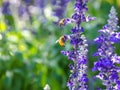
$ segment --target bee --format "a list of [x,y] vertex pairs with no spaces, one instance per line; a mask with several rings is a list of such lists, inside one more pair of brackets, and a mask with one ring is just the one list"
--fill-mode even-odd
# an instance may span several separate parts
[[66,42],[65,37],[66,36],[61,36],[56,42],[57,44],[58,42],[60,46],[65,46],[65,40]]
[[65,18],[64,18],[59,21],[59,25],[60,27],[65,24],[64,21],[65,23]]

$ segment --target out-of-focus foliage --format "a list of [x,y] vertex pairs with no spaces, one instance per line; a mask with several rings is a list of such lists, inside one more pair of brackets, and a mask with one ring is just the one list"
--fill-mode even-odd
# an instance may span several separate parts
[[[54,18],[52,9],[54,8],[52,3],[50,3],[54,0],[0,0],[0,90],[43,90],[43,88],[46,84],[50,84],[51,90],[68,90],[66,86],[67,79],[69,75],[70,71],[68,69],[68,65],[71,61],[68,61],[67,57],[64,57],[60,52],[62,49],[69,48],[69,45],[67,45],[67,42],[65,47],[60,47],[56,42],[56,41],[60,36],[64,34],[68,34],[70,29],[73,25],[69,25],[61,28],[56,24],[52,21],[56,20],[56,17]],[[89,10],[89,13],[97,18],[96,21],[91,22],[86,24],[87,23],[83,23],[83,27],[85,28],[85,35],[87,36],[89,45],[89,53],[88,57],[89,61],[88,66],[89,64],[89,69],[88,73],[90,80],[89,86],[89,90],[94,90],[96,87],[101,85],[99,80],[95,80],[91,78],[95,73],[91,72],[91,68],[93,67],[93,62],[97,59],[91,55],[96,51],[96,44],[92,41],[98,34],[97,30],[99,29],[107,22],[109,10],[114,5],[118,13],[118,17],[120,18],[120,0],[89,0],[88,6]],[[73,8],[74,0],[71,0],[68,4],[67,8],[65,12],[65,17],[70,17],[73,12]],[[119,49],[115,50],[119,55],[120,53]],[[120,45],[116,45],[118,49],[120,46]],[[44,1],[44,3],[42,2],[38,2],[40,1]]]

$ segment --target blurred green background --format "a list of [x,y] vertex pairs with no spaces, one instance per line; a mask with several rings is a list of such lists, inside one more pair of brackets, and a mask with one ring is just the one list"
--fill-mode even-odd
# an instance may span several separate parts
[[[53,10],[57,7],[51,4],[52,0],[41,0],[46,2],[44,4],[41,8],[39,5],[33,3],[38,0],[0,0],[0,90],[43,90],[44,86],[48,83],[51,88],[51,90],[68,90],[67,86],[66,88],[66,83],[69,77],[70,72],[69,71],[68,64],[72,62],[68,61],[67,57],[63,56],[60,52],[62,50],[68,49],[70,45],[67,42],[65,47],[62,47],[56,43],[56,41],[61,35],[68,34],[73,25],[68,25],[64,27],[60,27],[57,25],[56,16],[53,15]],[[91,72],[91,68],[93,67],[93,62],[97,60],[97,58],[92,56],[93,53],[97,50],[96,47],[95,42],[94,44],[93,39],[99,35],[97,31],[102,28],[103,25],[107,23],[108,16],[111,6],[114,6],[116,9],[119,20],[120,20],[120,0],[89,0],[89,3],[87,4],[89,9],[88,13],[97,18],[95,21],[93,21],[86,23],[82,23],[82,25],[85,29],[85,34],[88,39],[89,46],[88,63],[89,90],[96,90],[96,87],[101,86],[102,88],[100,80],[94,80],[93,77],[98,72]],[[76,0],[71,0],[68,4],[64,12],[64,15],[59,18],[69,17],[73,14],[74,10],[73,11],[74,1]],[[119,56],[120,54],[120,45],[116,44],[116,52]],[[120,21],[119,24],[120,26]]]

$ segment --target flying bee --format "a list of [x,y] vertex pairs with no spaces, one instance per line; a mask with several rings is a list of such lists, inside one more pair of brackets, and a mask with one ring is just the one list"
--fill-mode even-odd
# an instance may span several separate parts
[[65,23],[65,18],[64,18],[59,21],[59,25],[60,27],[64,25]]
[[65,46],[65,36],[61,36],[56,42],[57,44],[58,42],[60,46]]

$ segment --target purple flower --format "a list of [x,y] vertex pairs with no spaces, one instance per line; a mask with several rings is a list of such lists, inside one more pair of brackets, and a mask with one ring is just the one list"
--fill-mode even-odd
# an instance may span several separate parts
[[94,66],[92,70],[95,71],[99,71],[99,74],[95,76],[100,79],[101,79],[102,83],[102,84],[106,86],[106,90],[119,90],[120,88],[119,89],[120,85],[119,82],[120,82],[118,73],[120,72],[120,68],[114,64],[120,64],[120,56],[117,56],[117,54],[115,54],[114,49],[115,47],[113,45],[115,42],[120,40],[119,35],[118,31],[117,33],[116,31],[117,31],[119,27],[117,26],[118,22],[118,18],[117,18],[115,9],[113,6],[110,11],[108,22],[108,24],[104,26],[102,30],[99,30],[100,34],[100,36],[99,37],[95,39],[95,42],[99,44],[101,46],[98,48],[98,52],[97,52],[94,54],[100,56],[100,57],[94,64]]
[[24,14],[28,14],[29,12],[28,7],[24,5],[21,4],[18,8],[18,13],[20,17],[24,16]]
[[58,18],[57,23],[59,20],[60,18],[61,20],[64,16],[67,5],[70,0],[52,0],[53,10],[53,16],[54,16]]
[[24,1],[27,5],[31,4],[32,0],[24,0]]
[[44,9],[46,0],[34,0],[34,3],[36,7],[37,5],[40,9]]
[[69,65],[71,73],[69,77],[69,79],[67,85],[69,89],[70,90],[88,90],[88,84],[87,86],[88,80],[86,72],[87,74],[87,52],[88,54],[87,45],[88,47],[87,41],[85,35],[83,35],[84,29],[84,28],[79,25],[83,22],[87,22],[95,19],[96,18],[89,16],[91,15],[85,16],[85,12],[89,9],[86,6],[86,2],[87,4],[88,0],[76,0],[74,7],[74,9],[75,13],[73,14],[71,18],[67,18],[63,19],[62,18],[63,22],[61,25],[66,25],[68,23],[75,23],[75,27],[74,27],[70,30],[71,34],[69,35],[63,35],[66,37],[66,41],[69,40],[71,45],[73,46],[73,49],[71,50],[65,50],[61,51],[62,54],[68,57],[68,59],[73,61],[74,64],[71,64]]
[[11,13],[9,6],[10,6],[10,2],[8,1],[4,1],[2,5],[2,13],[6,15],[10,15]]

